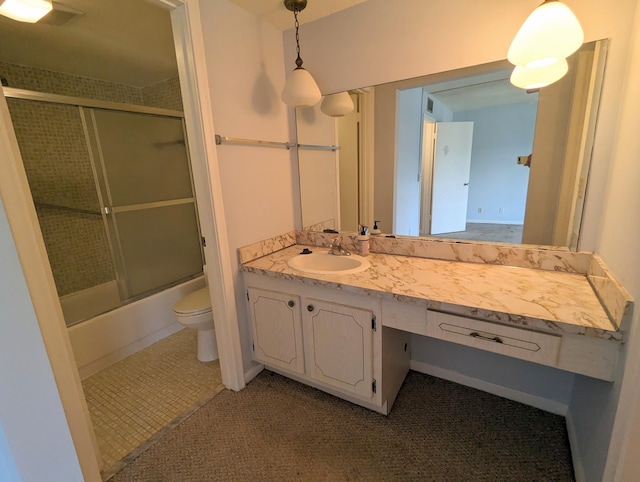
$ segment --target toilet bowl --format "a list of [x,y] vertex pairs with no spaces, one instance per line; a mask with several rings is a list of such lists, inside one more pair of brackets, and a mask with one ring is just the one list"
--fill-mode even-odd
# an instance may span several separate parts
[[176,318],[179,323],[186,327],[197,330],[197,359],[204,362],[212,361],[218,359],[218,355],[211,303],[208,286],[187,295],[179,300],[174,306],[173,310]]

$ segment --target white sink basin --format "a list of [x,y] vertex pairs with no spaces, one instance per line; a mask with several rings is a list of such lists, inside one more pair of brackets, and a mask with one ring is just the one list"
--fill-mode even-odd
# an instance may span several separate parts
[[368,260],[358,255],[342,256],[329,254],[326,250],[322,252],[314,252],[310,254],[301,254],[288,259],[287,264],[292,268],[299,271],[312,274],[351,274],[361,272],[369,268],[370,264]]

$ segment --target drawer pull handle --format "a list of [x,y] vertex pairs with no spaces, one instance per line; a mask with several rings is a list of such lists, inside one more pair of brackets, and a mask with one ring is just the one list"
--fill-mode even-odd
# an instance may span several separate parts
[[503,341],[498,337],[497,336],[493,337],[484,336],[477,332],[473,332],[469,334],[469,336],[495,342],[498,343],[503,343]]

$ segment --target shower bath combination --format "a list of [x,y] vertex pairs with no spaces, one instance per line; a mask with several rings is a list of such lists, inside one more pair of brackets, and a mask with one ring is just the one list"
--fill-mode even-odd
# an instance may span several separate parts
[[7,99],[47,251],[66,320],[69,326],[198,276],[202,274],[203,258],[192,178],[181,112],[135,105],[120,104],[29,92],[15,89],[6,89]]

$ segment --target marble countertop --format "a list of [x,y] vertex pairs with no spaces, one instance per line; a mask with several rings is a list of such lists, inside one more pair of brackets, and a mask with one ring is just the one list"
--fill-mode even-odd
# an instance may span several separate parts
[[347,291],[395,299],[403,302],[424,304],[428,308],[506,324],[511,324],[557,334],[577,334],[622,341],[623,335],[610,320],[585,275],[536,269],[463,262],[374,253],[367,256],[372,266],[364,272],[345,275],[314,275],[294,270],[287,265],[286,260],[297,254],[305,247],[325,252],[327,248],[295,245],[243,264],[241,270],[278,278],[298,280],[304,283],[337,288]]

